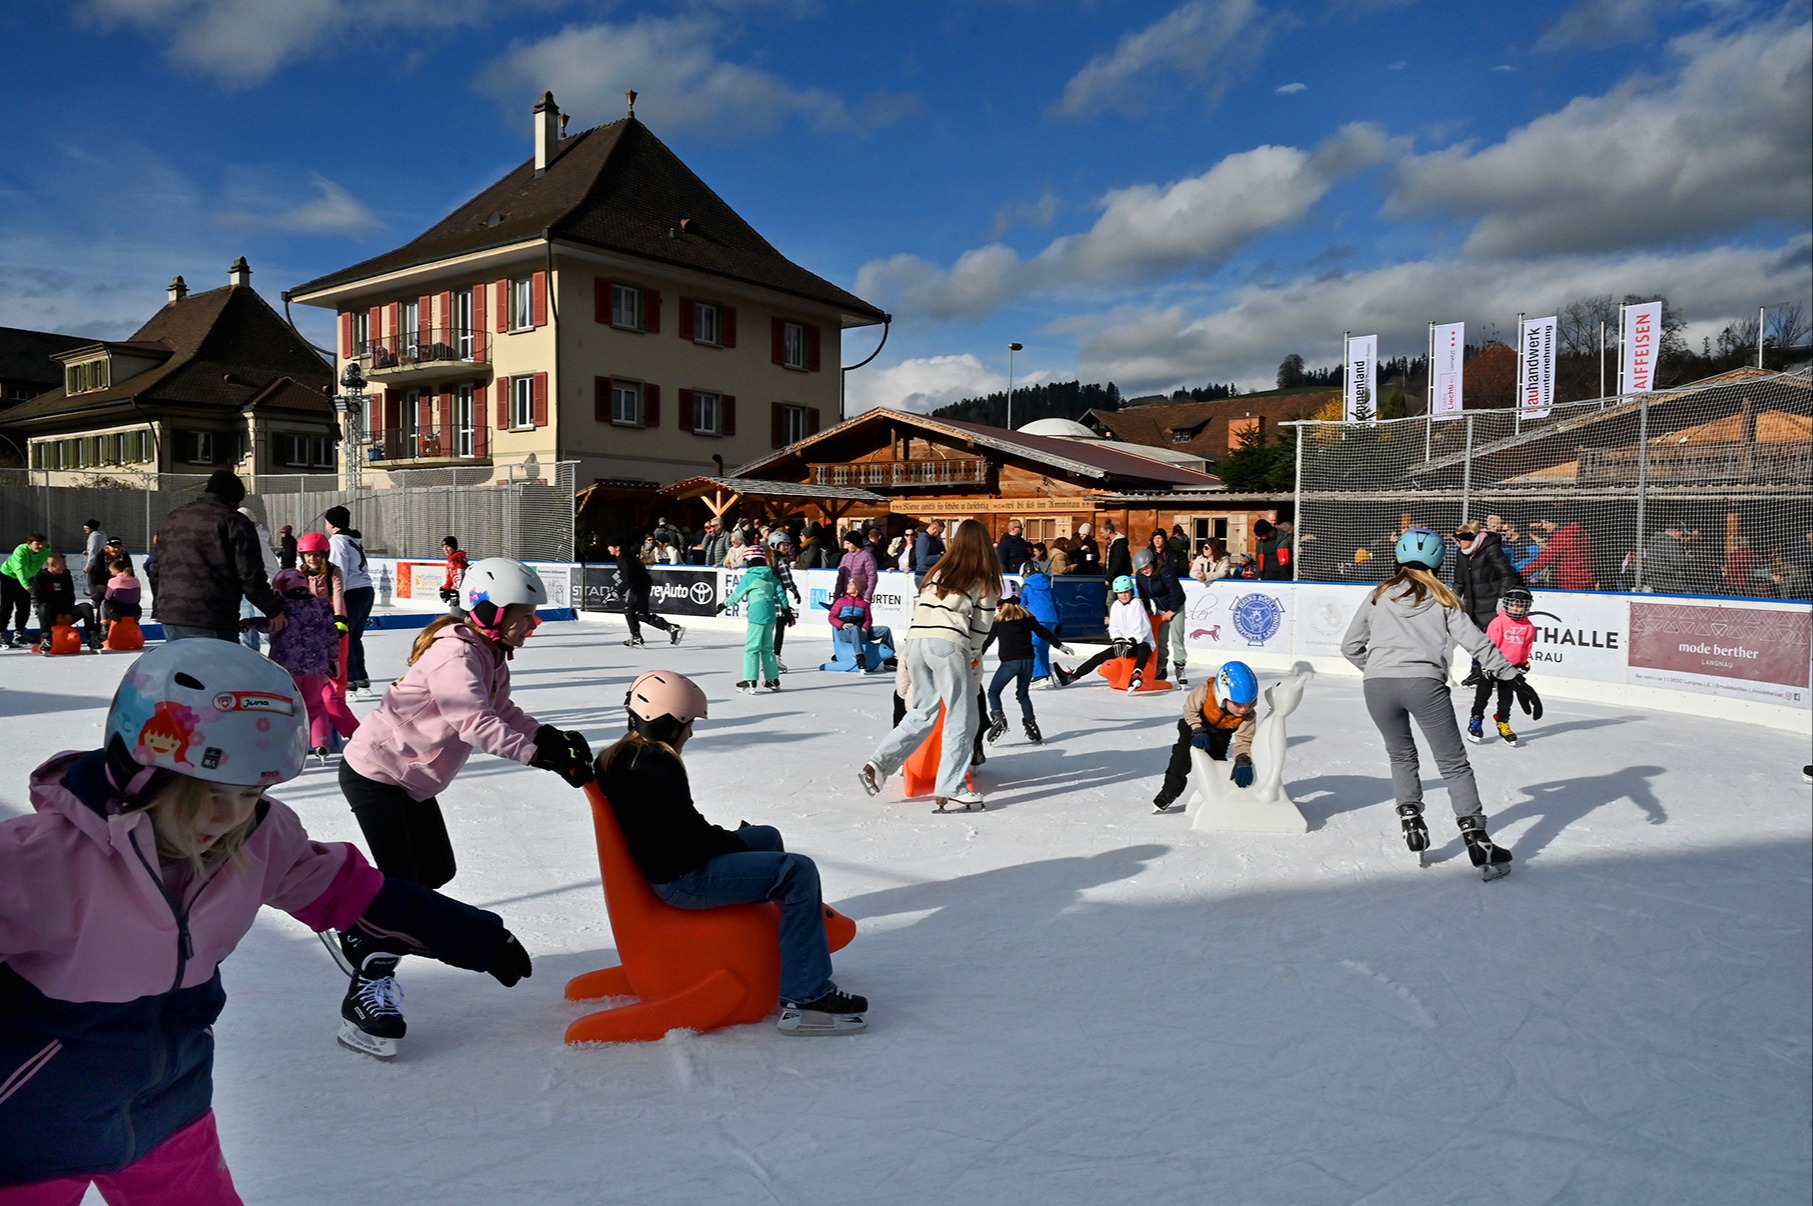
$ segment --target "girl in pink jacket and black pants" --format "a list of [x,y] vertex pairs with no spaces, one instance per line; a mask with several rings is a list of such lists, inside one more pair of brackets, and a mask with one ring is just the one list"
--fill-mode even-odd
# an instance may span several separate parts
[[[576,787],[591,779],[591,752],[582,734],[557,730],[526,714],[510,697],[509,659],[535,626],[535,606],[547,600],[540,578],[521,562],[493,557],[470,565],[461,587],[465,616],[444,616],[431,623],[415,641],[407,672],[389,687],[379,708],[365,717],[344,751],[338,777],[376,866],[386,874],[436,889],[452,879],[457,868],[437,796],[450,784],[475,748],[505,759],[556,772]],[[380,1046],[406,1031],[394,978],[397,958],[354,931],[341,933],[337,956],[352,979],[341,1014],[350,1021],[357,1012],[366,1034]],[[356,1009],[359,1000],[378,1002],[380,1009]]]

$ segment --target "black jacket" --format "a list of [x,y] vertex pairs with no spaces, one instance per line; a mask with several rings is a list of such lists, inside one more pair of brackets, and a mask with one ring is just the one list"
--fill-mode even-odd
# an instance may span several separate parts
[[1083,536],[1072,541],[1071,556],[1073,572],[1085,574],[1098,574],[1102,572],[1101,557],[1099,547],[1092,536]]
[[652,578],[636,550],[625,546],[617,561],[618,580],[619,590],[623,593],[633,593],[643,600],[647,599],[652,590]]
[[1263,580],[1291,580],[1293,575],[1291,564],[1292,550],[1289,536],[1275,527],[1272,535],[1256,540],[1255,552],[1259,578]]
[[1003,662],[1017,660],[1031,660],[1035,656],[1032,641],[1035,634],[1049,645],[1061,644],[1060,638],[1035,619],[1029,615],[1017,620],[996,620],[984,647],[990,642],[998,642],[999,657]]
[[1030,556],[1030,547],[1023,537],[1009,532],[1003,534],[997,544],[996,549],[998,560],[1003,573],[1018,574]]
[[1154,615],[1165,612],[1182,613],[1187,605],[1187,597],[1179,580],[1166,563],[1155,566],[1151,575],[1133,574],[1137,595],[1146,605],[1149,612]]
[[1508,588],[1525,585],[1520,574],[1513,568],[1496,533],[1486,531],[1480,535],[1471,552],[1458,554],[1452,586],[1461,597],[1466,611],[1482,630],[1488,627],[1497,613],[1499,600]]
[[629,853],[649,884],[671,883],[721,854],[747,852],[750,848],[734,833],[708,822],[699,814],[691,798],[688,777],[682,761],[656,747],[623,751],[614,759],[600,783],[624,835]]
[[1132,574],[1130,543],[1125,537],[1117,536],[1109,543],[1102,572],[1112,581],[1115,577]]
[[38,573],[32,580],[31,594],[46,641],[49,636],[49,629],[60,616],[75,616],[75,594],[72,574],[67,570],[55,575],[47,568]]
[[154,559],[146,564],[147,577],[153,593],[153,616],[164,623],[219,629],[238,626],[241,596],[249,600],[268,617],[282,614],[283,603],[270,586],[265,570],[263,548],[252,520],[215,495],[205,493],[198,499],[171,511],[157,533]]

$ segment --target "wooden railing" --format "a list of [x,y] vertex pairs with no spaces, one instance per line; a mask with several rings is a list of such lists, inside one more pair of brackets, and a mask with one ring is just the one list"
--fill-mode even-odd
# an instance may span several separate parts
[[871,461],[841,464],[811,464],[812,483],[818,485],[874,488],[949,485],[986,485],[988,478],[988,462],[978,458],[896,461]]

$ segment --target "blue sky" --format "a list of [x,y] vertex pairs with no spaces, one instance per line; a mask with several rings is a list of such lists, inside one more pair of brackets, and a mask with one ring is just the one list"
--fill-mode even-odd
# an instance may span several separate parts
[[[274,305],[281,290],[404,242],[531,153],[530,108],[548,87],[579,129],[620,117],[632,86],[640,118],[787,255],[896,315],[882,355],[847,380],[851,405],[930,406],[1003,386],[1013,340],[1016,379],[1114,380],[1129,395],[1223,380],[1264,389],[1287,353],[1332,365],[1344,330],[1380,334],[1382,356],[1419,354],[1427,321],[1467,321],[1471,340],[1590,293],[1665,293],[1689,321],[1692,342],[1766,303],[1813,303],[1813,33],[1807,5],[1724,0],[1567,0],[1459,5],[1428,0],[1188,0],[1182,3],[1032,0],[865,4],[754,0],[632,5],[585,0],[30,0],[1,9],[0,324],[119,338],[158,307],[172,274],[210,289],[242,253]],[[302,329],[325,344],[330,318],[298,306]],[[848,337],[846,364],[870,354],[875,333]]]

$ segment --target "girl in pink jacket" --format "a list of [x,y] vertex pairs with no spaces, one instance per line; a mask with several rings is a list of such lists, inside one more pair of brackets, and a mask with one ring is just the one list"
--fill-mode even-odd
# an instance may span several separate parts
[[376,872],[350,844],[312,842],[292,810],[262,793],[300,773],[308,738],[304,701],[286,671],[235,642],[190,640],[149,651],[129,668],[109,708],[104,749],[59,754],[33,772],[29,793],[35,813],[0,825],[0,1204],[76,1204],[95,1182],[109,1203],[203,1206],[240,1202],[222,1157],[211,1107],[212,1025],[225,1003],[219,968],[265,905],[283,909],[316,930],[334,927],[364,933],[390,951],[431,955],[458,967],[488,971],[508,986],[531,972],[529,958],[496,915]]
[[[378,709],[364,717],[344,751],[338,777],[376,866],[386,874],[436,889],[452,879],[457,869],[437,797],[451,782],[475,749],[559,774],[576,787],[592,778],[590,749],[582,735],[538,723],[511,700],[508,661],[534,628],[536,606],[547,601],[539,575],[518,561],[493,557],[470,565],[461,586],[465,616],[444,615],[428,625],[414,643],[407,671],[388,688]],[[397,959],[356,930],[342,933],[335,953],[352,980],[342,1014],[349,1017],[355,998],[374,996],[387,1002],[386,1014],[370,1032],[377,1039],[399,1038],[405,1031],[395,979]]]

